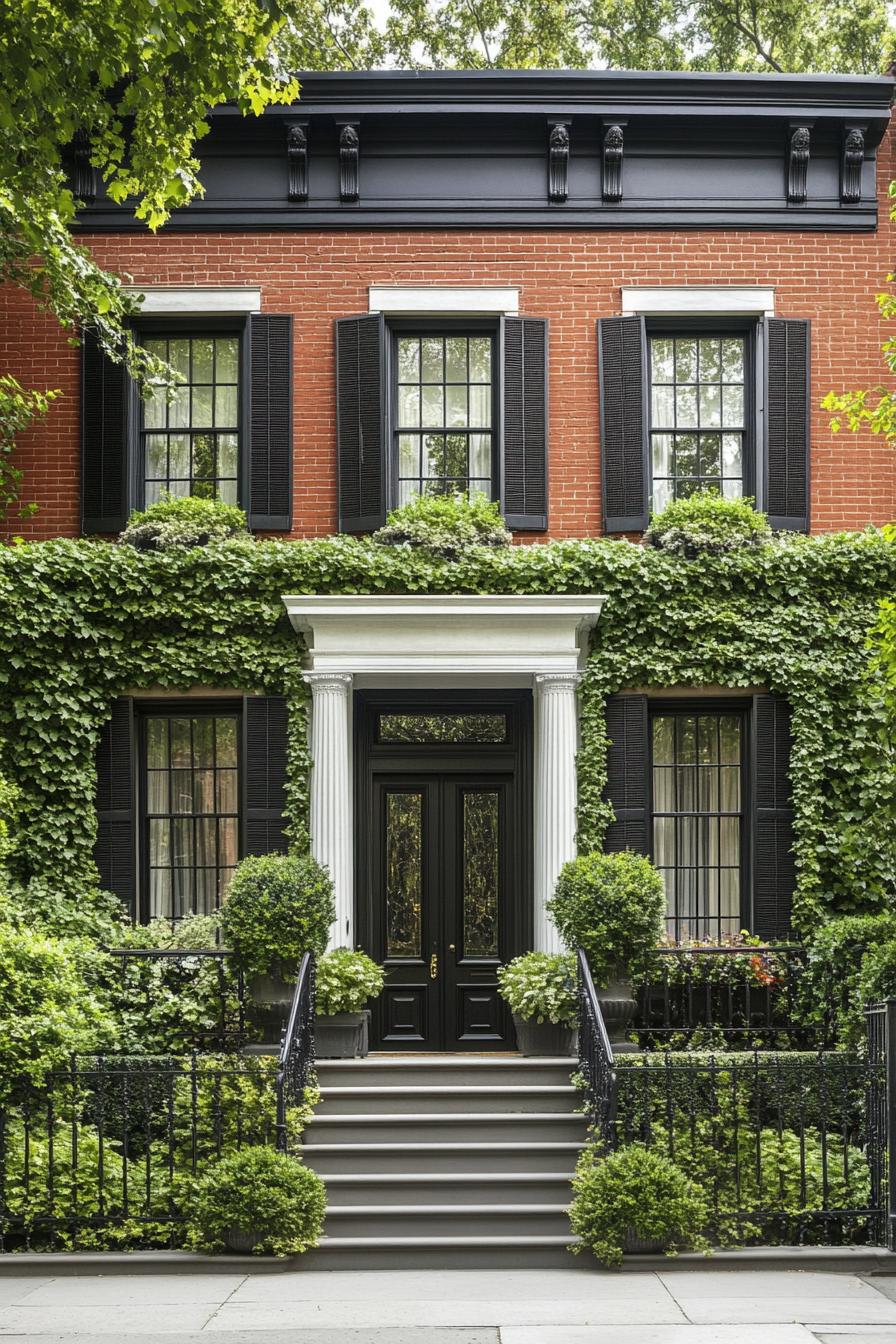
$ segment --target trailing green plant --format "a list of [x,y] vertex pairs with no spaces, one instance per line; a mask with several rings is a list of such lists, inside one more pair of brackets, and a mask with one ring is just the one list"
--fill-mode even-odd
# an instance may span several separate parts
[[480,495],[468,496],[461,494],[420,494],[389,513],[386,524],[372,535],[374,543],[384,546],[418,547],[447,560],[455,560],[471,546],[506,547],[512,545],[512,535],[505,524],[497,504]]
[[809,933],[831,914],[885,909],[896,884],[896,827],[881,800],[892,797],[894,734],[886,700],[886,675],[868,647],[881,598],[896,590],[896,545],[871,530],[846,536],[789,537],[774,544],[685,560],[672,552],[600,538],[504,548],[468,547],[451,563],[420,547],[382,546],[352,536],[297,542],[237,540],[155,554],[88,541],[55,541],[0,549],[0,771],[20,789],[18,845],[10,860],[14,906],[55,931],[82,931],[112,941],[109,898],[98,891],[95,862],[95,750],[113,699],[134,687],[251,689],[286,696],[289,712],[287,815],[291,842],[299,852],[308,844],[308,690],[302,679],[301,643],[283,615],[283,593],[606,593],[581,683],[581,740],[578,756],[578,848],[583,854],[599,849],[612,814],[607,799],[605,697],[624,688],[721,685],[735,689],[762,686],[787,698],[792,710],[796,933]]
[[35,930],[0,922],[0,1099],[26,1082],[40,1085],[52,1071],[69,1067],[72,1055],[112,1048],[116,1042],[115,1023],[102,987],[109,974],[105,956],[84,940],[54,938]]
[[686,498],[672,500],[661,512],[652,514],[644,538],[644,544],[692,559],[701,554],[718,555],[744,548],[769,544],[773,537],[766,515],[754,509],[752,500],[722,497],[716,490],[697,490]]
[[316,963],[316,1004],[318,1014],[329,1015],[345,1012],[357,1012],[382,991],[384,980],[383,968],[364,953],[346,948],[338,948],[325,953]]
[[139,551],[165,551],[171,549],[187,549],[241,537],[249,539],[246,513],[241,509],[215,498],[195,496],[183,497],[168,496],[143,510],[133,512],[120,536],[120,542]]
[[800,987],[798,1010],[801,1020],[814,1027],[826,1026],[833,1010],[832,1030],[841,1045],[847,1048],[862,1046],[866,1038],[865,1007],[890,984],[890,992],[896,992],[896,977],[887,977],[887,967],[896,952],[896,912],[884,911],[878,914],[847,916],[825,922],[813,931],[807,945],[807,963]]
[[246,974],[295,976],[305,951],[323,953],[335,913],[332,882],[327,871],[309,855],[270,854],[262,856],[249,856],[240,862],[231,881],[220,916],[225,942]]
[[628,1238],[633,1236],[646,1241],[662,1243],[668,1255],[683,1247],[706,1249],[705,1232],[709,1219],[709,1205],[703,1191],[668,1156],[636,1143],[609,1153],[593,1142],[581,1152],[573,1181],[574,1199],[569,1211],[572,1229],[579,1241],[571,1248],[577,1253],[588,1249],[604,1264],[611,1267],[621,1265]]
[[519,956],[498,969],[499,991],[513,1013],[524,1019],[573,1026],[577,1017],[576,971],[574,955],[532,952]]
[[267,1147],[253,1146],[222,1157],[199,1179],[189,1220],[188,1241],[195,1250],[222,1251],[232,1244],[235,1233],[242,1233],[252,1240],[252,1253],[285,1256],[304,1252],[317,1244],[322,1228],[326,1205],[326,1191],[322,1178],[295,1158]]
[[665,913],[665,891],[662,878],[648,858],[626,851],[608,854],[594,853],[583,855],[563,866],[547,908],[566,946],[572,951],[580,948],[586,953],[595,983],[603,986],[619,974],[628,972],[643,964],[659,940]]

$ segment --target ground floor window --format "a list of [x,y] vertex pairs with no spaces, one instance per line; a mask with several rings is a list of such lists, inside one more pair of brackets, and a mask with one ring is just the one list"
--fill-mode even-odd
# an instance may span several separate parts
[[163,918],[176,922],[191,913],[209,914],[219,907],[239,857],[239,760],[240,718],[239,712],[151,712],[142,717],[142,799],[145,845],[145,918]]
[[741,930],[743,901],[745,723],[743,715],[735,712],[710,712],[664,708],[651,711],[651,795],[653,860],[664,878],[667,896],[667,932],[675,940],[694,938],[718,940]]

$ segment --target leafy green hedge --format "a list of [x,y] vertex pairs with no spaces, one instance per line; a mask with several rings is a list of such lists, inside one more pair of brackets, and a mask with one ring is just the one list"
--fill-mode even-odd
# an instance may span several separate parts
[[374,592],[604,593],[607,598],[582,686],[583,740],[580,755],[579,845],[582,852],[598,848],[609,813],[601,795],[605,779],[604,697],[626,686],[762,686],[789,698],[796,738],[793,766],[798,871],[797,924],[807,930],[824,907],[847,911],[878,907],[893,884],[895,829],[878,800],[891,795],[888,728],[879,675],[872,670],[867,640],[882,596],[896,590],[896,547],[876,531],[861,534],[777,541],[770,545],[690,559],[618,540],[597,539],[495,549],[471,546],[455,563],[437,559],[421,548],[387,547],[348,537],[302,542],[219,541],[203,548],[150,553],[88,540],[14,546],[0,553],[0,770],[20,787],[18,852],[14,859],[19,902],[53,928],[75,931],[97,926],[110,910],[95,889],[94,752],[112,698],[134,687],[211,685],[287,695],[291,713],[289,809],[292,842],[301,850],[307,842],[306,690],[301,679],[300,646],[286,619],[281,594]]

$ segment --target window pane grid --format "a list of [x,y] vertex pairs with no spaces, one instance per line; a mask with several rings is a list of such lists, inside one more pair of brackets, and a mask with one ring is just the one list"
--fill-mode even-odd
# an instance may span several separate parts
[[653,509],[659,511],[674,498],[686,497],[698,489],[711,488],[728,497],[741,497],[744,492],[744,448],[746,417],[745,338],[741,336],[662,336],[650,337],[652,498]]
[[652,716],[652,809],[653,859],[663,878],[667,896],[667,932],[673,939],[696,938],[717,940],[738,933],[741,927],[742,858],[741,845],[743,811],[741,779],[743,723],[737,714],[658,713]]
[[464,493],[491,496],[493,467],[492,388],[493,341],[490,335],[400,335],[396,342],[397,386],[395,429],[399,504],[418,494]]
[[235,335],[216,336],[152,337],[145,341],[146,348],[172,365],[186,380],[176,388],[172,401],[167,400],[165,389],[156,389],[143,404],[141,437],[143,448],[145,501],[148,506],[166,494],[217,498],[236,504],[238,493],[239,431],[239,337]]
[[191,913],[209,914],[219,907],[238,861],[239,796],[237,747],[238,729],[237,715],[152,716],[146,720],[146,753],[145,802],[148,835],[149,917],[176,922]]

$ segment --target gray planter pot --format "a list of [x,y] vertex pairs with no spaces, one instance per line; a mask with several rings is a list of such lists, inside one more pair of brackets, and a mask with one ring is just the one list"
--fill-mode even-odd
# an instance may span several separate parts
[[632,993],[631,983],[617,974],[606,987],[596,989],[597,997],[614,1054],[633,1053],[639,1048],[628,1040],[637,1005]]
[[643,1255],[652,1254],[665,1254],[669,1244],[667,1240],[659,1239],[645,1239],[639,1236],[632,1227],[628,1227],[625,1232],[623,1240],[623,1254],[639,1254]]
[[514,1013],[512,1017],[516,1033],[518,1049],[523,1056],[533,1056],[571,1057],[577,1053],[577,1033],[575,1029],[547,1022],[540,1023],[532,1019],[525,1019]]
[[295,990],[295,980],[288,980],[281,976],[269,974],[250,977],[247,987],[254,1006],[253,1017],[262,1031],[262,1043],[270,1045],[279,1045],[288,1021]]
[[366,1056],[369,1048],[369,1025],[370,1011],[366,1009],[358,1012],[344,1012],[331,1015],[317,1015],[314,1028],[315,1054],[316,1059],[353,1058]]

